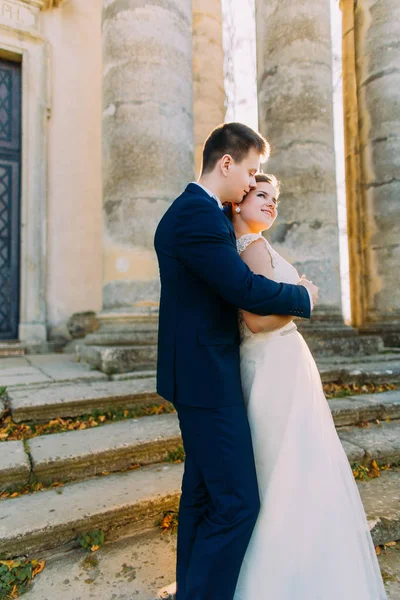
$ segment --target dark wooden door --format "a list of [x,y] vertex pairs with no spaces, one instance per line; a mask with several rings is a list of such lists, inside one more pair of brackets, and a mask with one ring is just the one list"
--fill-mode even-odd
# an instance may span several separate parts
[[20,293],[20,184],[21,160],[21,64],[0,60],[0,339],[18,339],[18,333]]

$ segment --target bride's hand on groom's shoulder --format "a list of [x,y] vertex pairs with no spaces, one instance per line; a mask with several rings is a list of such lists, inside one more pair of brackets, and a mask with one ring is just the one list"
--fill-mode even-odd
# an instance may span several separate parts
[[303,274],[300,279],[297,285],[301,285],[307,288],[311,294],[313,302],[313,306],[314,308],[318,300],[319,289],[312,281],[308,280],[304,274]]

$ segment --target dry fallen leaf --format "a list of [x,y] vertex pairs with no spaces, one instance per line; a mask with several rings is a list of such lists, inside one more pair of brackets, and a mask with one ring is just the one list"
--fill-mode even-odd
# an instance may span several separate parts
[[34,577],[44,569],[46,562],[45,560],[41,561],[32,560],[32,566],[34,566],[32,573],[32,577]]
[[368,474],[370,478],[375,478],[380,476],[380,469],[376,461],[377,460],[373,460],[371,464],[371,467]]
[[15,566],[15,561],[13,560],[1,560],[0,563],[8,567],[9,571],[10,570]]

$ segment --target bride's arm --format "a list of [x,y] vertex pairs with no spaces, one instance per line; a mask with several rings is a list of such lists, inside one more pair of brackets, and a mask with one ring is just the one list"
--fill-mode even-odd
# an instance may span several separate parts
[[[264,241],[260,239],[254,242],[247,247],[241,255],[242,259],[254,273],[262,275],[273,280],[273,269],[270,255],[265,245]],[[252,333],[256,333],[273,331],[281,328],[288,323],[293,320],[294,316],[278,315],[261,316],[243,310],[242,312],[245,323]]]

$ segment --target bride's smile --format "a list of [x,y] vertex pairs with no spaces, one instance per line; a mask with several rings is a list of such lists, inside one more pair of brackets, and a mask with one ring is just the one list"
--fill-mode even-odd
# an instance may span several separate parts
[[[279,192],[279,183],[274,176],[262,175],[265,180],[261,181],[257,181],[257,187],[246,195],[240,204],[233,204],[233,212],[232,221],[235,229],[236,237],[249,233],[259,233],[269,229],[275,221],[278,215],[277,211]],[[257,179],[261,177],[257,175]]]

